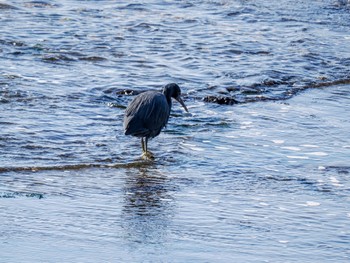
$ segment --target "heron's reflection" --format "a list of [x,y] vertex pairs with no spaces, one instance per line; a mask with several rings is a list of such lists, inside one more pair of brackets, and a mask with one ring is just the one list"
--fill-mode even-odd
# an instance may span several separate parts
[[173,198],[171,195],[171,183],[169,179],[154,167],[135,168],[128,170],[124,189],[125,193],[124,197],[123,214],[123,224],[128,238],[138,243],[162,243],[168,234],[170,221],[173,214]]

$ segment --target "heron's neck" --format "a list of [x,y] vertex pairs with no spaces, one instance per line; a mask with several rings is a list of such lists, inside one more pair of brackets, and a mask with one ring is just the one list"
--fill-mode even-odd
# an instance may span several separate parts
[[166,98],[167,102],[169,106],[169,109],[171,109],[172,103],[171,95],[169,91],[167,90],[163,90],[163,93]]
[[170,96],[170,98],[166,97],[169,107],[169,110],[171,110],[172,104],[172,100]]

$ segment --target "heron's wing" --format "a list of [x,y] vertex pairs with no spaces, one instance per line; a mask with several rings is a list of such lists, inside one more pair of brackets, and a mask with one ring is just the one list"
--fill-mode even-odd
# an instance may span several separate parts
[[169,106],[164,95],[160,93],[156,92],[146,92],[139,95],[131,102],[126,110],[125,115],[124,122],[125,134],[128,135],[128,134],[141,137],[154,137],[158,135],[163,127],[165,126],[168,120],[170,112]]

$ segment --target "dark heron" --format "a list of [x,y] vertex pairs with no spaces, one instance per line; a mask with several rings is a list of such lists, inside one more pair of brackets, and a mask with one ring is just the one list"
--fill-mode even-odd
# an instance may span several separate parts
[[181,89],[177,84],[171,83],[164,86],[162,93],[155,91],[147,91],[140,94],[135,97],[128,106],[125,112],[124,123],[125,135],[130,135],[141,138],[142,149],[143,151],[143,156],[147,158],[153,158],[153,155],[148,151],[147,147],[148,139],[153,138],[159,135],[163,127],[165,127],[168,121],[172,104],[171,98],[176,99],[188,113],[188,110],[181,97]]

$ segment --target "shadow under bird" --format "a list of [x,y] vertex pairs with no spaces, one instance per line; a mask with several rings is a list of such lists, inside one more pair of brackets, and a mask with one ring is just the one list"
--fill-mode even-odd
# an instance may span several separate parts
[[149,158],[153,158],[153,154],[148,151],[147,144],[149,138],[153,138],[159,135],[163,127],[165,127],[168,121],[170,114],[172,103],[171,97],[179,102],[188,113],[188,110],[181,97],[181,90],[179,86],[173,82],[164,86],[162,92],[152,91],[147,91],[140,94],[135,97],[128,106],[125,112],[124,121],[124,125],[125,135],[130,135],[141,138],[141,141],[143,153],[143,157]]

